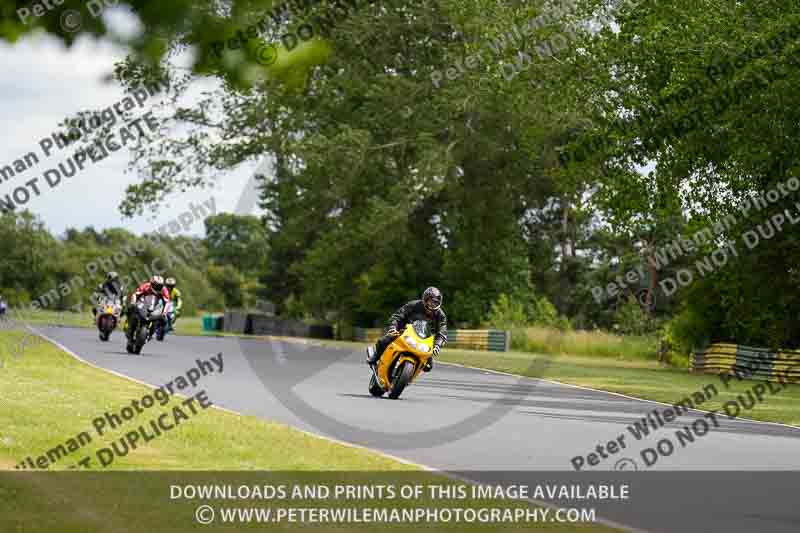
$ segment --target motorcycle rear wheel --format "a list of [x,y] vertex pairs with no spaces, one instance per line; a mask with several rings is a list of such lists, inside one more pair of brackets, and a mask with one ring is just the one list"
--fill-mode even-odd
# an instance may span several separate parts
[[410,382],[414,374],[415,365],[409,361],[405,361],[402,367],[396,370],[396,376],[392,384],[392,386],[388,396],[392,399],[398,399],[405,388]]

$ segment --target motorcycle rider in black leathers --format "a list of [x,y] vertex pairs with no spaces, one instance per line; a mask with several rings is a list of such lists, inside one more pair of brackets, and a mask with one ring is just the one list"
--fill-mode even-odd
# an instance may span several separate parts
[[[436,287],[430,287],[424,291],[422,300],[413,300],[404,305],[391,316],[385,335],[378,340],[370,358],[368,353],[367,363],[372,366],[379,360],[383,352],[404,330],[407,324],[420,320],[425,320],[432,324],[432,330],[435,334],[433,353],[434,358],[438,355],[447,341],[447,318],[441,307],[442,303],[442,294]],[[430,358],[427,366],[423,368],[426,372],[431,370],[433,366],[433,358]]]
[[107,273],[106,281],[98,286],[92,296],[92,312],[96,319],[97,311],[97,307],[101,302],[103,297],[110,299],[116,304],[123,305],[124,289],[117,273],[112,271]]

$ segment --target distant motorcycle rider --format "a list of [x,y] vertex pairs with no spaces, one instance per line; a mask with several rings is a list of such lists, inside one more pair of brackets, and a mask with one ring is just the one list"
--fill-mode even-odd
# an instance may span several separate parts
[[[447,343],[447,318],[441,307],[443,298],[441,292],[435,287],[429,287],[424,292],[421,300],[414,300],[407,303],[400,308],[390,317],[389,324],[384,336],[379,339],[376,343],[372,357],[367,359],[367,364],[374,365],[378,361],[384,351],[404,330],[407,324],[420,320],[425,320],[432,324],[432,330],[435,334],[433,353],[434,357],[438,356],[442,347]],[[422,370],[429,371],[433,368],[433,357]]]
[[168,331],[172,330],[180,315],[183,303],[181,291],[176,286],[177,283],[175,277],[168,277],[165,281],[165,286],[169,293],[170,300],[172,305],[172,311],[168,316],[168,325],[167,329]]
[[[131,296],[127,313],[129,326],[134,322],[130,319],[136,314],[135,306],[139,299],[150,294],[154,294],[160,298],[164,306],[165,313],[169,311],[170,297],[169,292],[165,286],[163,277],[155,274],[150,280],[137,288]],[[130,339],[130,327],[128,327],[126,333]]]
[[97,286],[92,295],[93,304],[92,308],[92,312],[95,318],[97,314],[97,306],[101,304],[104,298],[110,300],[115,304],[122,306],[124,302],[124,288],[116,272],[111,271],[107,273],[105,282]]

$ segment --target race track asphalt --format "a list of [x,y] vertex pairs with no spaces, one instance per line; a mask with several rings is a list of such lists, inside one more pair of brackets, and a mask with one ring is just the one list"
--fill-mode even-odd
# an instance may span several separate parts
[[[116,332],[109,343],[101,343],[93,330],[42,326],[38,331],[92,364],[159,387],[197,365],[196,361],[223,353],[224,371],[203,376],[195,387],[181,391],[185,395],[204,389],[213,404],[248,415],[289,424],[307,431],[370,448],[434,469],[459,472],[467,478],[485,481],[511,478],[591,481],[624,480],[642,484],[636,505],[610,505],[603,509],[605,518],[645,531],[800,531],[800,512],[794,503],[800,483],[800,430],[776,424],[754,422],[717,415],[718,427],[702,412],[694,410],[637,441],[627,427],[656,409],[662,411],[669,406],[567,385],[442,364],[410,386],[399,401],[371,397],[367,390],[369,375],[361,350],[332,347],[313,342],[212,337],[168,336],[166,343],[150,342],[138,356],[125,353],[122,333]],[[593,452],[598,445],[620,440],[626,445],[594,467],[586,466],[576,473],[570,460]],[[675,445],[674,453],[647,467],[640,453],[666,437]],[[675,433],[695,423],[694,441],[680,445]],[[721,387],[720,381],[710,375],[709,382]],[[711,429],[703,433],[703,419]]]

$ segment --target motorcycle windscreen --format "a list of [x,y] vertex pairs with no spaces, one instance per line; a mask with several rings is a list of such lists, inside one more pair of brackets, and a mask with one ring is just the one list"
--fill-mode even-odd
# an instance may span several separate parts
[[146,308],[148,308],[153,307],[157,299],[158,298],[154,295],[152,294],[148,294],[144,297],[143,301]]
[[428,321],[422,320],[418,320],[413,323],[413,327],[416,333],[419,338],[424,339],[431,337],[432,335],[431,329]]
[[151,313],[151,317],[157,317],[161,315],[163,311],[163,304],[158,296],[151,294],[147,294],[143,300],[145,309],[153,308],[153,312]]

